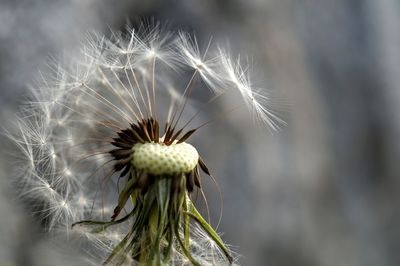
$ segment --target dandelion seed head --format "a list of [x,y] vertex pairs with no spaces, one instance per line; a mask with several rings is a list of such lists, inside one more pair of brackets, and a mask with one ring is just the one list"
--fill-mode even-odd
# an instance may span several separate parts
[[71,176],[72,174],[72,173],[67,167],[64,172],[66,176]]
[[[240,59],[233,61],[225,50],[213,47],[212,40],[201,46],[193,35],[183,32],[174,33],[165,30],[157,23],[153,27],[143,26],[136,30],[130,28],[127,35],[113,32],[111,39],[92,33],[78,55],[49,63],[49,73],[40,73],[37,86],[29,88],[31,94],[30,99],[21,109],[16,120],[15,129],[6,133],[19,150],[17,155],[19,166],[16,171],[21,200],[35,203],[33,210],[46,223],[46,230],[70,231],[71,224],[80,220],[94,219],[103,220],[112,215],[114,221],[124,212],[128,212],[132,207],[128,203],[124,210],[114,207],[121,199],[118,195],[129,180],[127,174],[139,179],[141,193],[146,193],[155,177],[162,175],[172,176],[178,191],[193,192],[195,188],[201,189],[199,168],[206,174],[210,174],[195,148],[187,140],[204,124],[194,124],[199,115],[215,102],[213,98],[236,91],[257,119],[276,131],[283,122],[269,107],[270,98],[262,90],[253,88],[247,66],[243,67]],[[213,239],[198,228],[194,228],[191,237],[191,250],[201,265],[219,265],[230,260]],[[123,239],[130,227],[109,228],[100,234],[93,233],[84,226],[76,226],[75,232],[104,253],[111,252],[117,243]],[[198,90],[205,90],[210,97],[199,110],[193,110],[193,115],[189,115],[192,94]],[[190,264],[185,252],[174,244],[173,261],[185,264]],[[161,101],[169,99],[170,104],[166,109]],[[191,73],[189,77],[181,73]],[[184,177],[188,182],[180,182]]]
[[157,57],[157,53],[154,49],[150,49],[147,51],[147,55],[149,58],[153,58]]
[[64,200],[63,199],[60,203],[60,205],[64,208],[68,208],[68,205],[66,201]]
[[86,206],[88,203],[88,199],[86,197],[82,196],[80,196],[77,201],[78,205],[82,206]]

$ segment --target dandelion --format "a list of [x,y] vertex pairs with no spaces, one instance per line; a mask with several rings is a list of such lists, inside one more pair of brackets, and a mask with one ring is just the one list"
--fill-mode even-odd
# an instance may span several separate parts
[[[247,68],[241,66],[240,61],[233,61],[223,49],[213,47],[211,39],[204,47],[199,45],[195,37],[185,32],[172,33],[156,25],[152,27],[142,26],[137,30],[129,29],[128,34],[114,33],[110,39],[94,34],[89,37],[79,56],[61,64],[49,64],[51,73],[40,75],[40,83],[30,90],[30,99],[21,109],[16,124],[16,129],[8,134],[19,149],[16,171],[19,177],[17,183],[21,199],[29,203],[47,231],[54,232],[63,231],[79,237],[87,251],[95,261],[113,265],[134,264],[159,265],[163,264],[226,265],[235,263],[232,253],[217,233],[197,210],[192,196],[196,191],[203,195],[201,175],[211,176],[210,171],[196,149],[188,141],[198,130],[210,122],[194,125],[202,110],[215,103],[223,94],[237,91],[244,101],[262,122],[276,130],[282,122],[267,106],[269,98],[251,87]],[[197,90],[211,96],[199,109],[191,107],[190,101]]]

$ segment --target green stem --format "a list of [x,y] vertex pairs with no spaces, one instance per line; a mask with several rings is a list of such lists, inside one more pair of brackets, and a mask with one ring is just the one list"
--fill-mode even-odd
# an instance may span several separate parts
[[190,208],[189,212],[183,212],[187,215],[193,218],[207,233],[215,242],[218,246],[222,250],[229,261],[231,264],[233,260],[233,259],[228,249],[216,231],[207,222],[201,215],[197,210],[188,197],[188,202],[190,206]]
[[[189,249],[190,247],[190,218],[188,215],[184,215],[183,217],[184,221],[184,242],[186,249]],[[189,211],[190,205],[189,205],[187,192],[185,191],[183,207],[183,209],[185,212]]]

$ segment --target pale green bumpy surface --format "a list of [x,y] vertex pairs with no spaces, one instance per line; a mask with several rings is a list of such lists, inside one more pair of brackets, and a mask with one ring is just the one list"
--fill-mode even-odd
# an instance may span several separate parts
[[135,168],[142,170],[150,174],[157,175],[170,175],[182,173],[188,173],[194,169],[198,162],[199,156],[196,149],[192,145],[185,143],[173,144],[169,146],[157,143],[145,143],[143,144],[135,144],[132,149],[133,151],[132,163]]

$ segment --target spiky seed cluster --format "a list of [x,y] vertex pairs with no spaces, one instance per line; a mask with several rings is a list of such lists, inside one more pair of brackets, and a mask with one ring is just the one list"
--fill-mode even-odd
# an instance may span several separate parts
[[[44,228],[50,231],[64,231],[86,237],[88,246],[83,246],[93,254],[94,266],[105,261],[120,265],[124,263],[170,263],[205,265],[223,265],[232,262],[231,254],[219,237],[197,211],[189,195],[196,187],[201,191],[199,169],[210,175],[208,168],[200,158],[195,148],[185,143],[200,126],[188,128],[201,111],[187,113],[192,93],[199,90],[211,94],[206,106],[214,104],[224,93],[237,91],[244,101],[262,122],[276,130],[282,122],[266,105],[270,99],[260,91],[252,88],[247,67],[242,67],[239,61],[232,60],[223,48],[213,49],[210,42],[202,51],[194,37],[181,31],[177,34],[163,30],[158,24],[151,27],[142,25],[138,30],[128,30],[129,34],[114,33],[111,39],[91,34],[81,53],[62,64],[50,64],[51,73],[40,73],[39,84],[30,90],[31,100],[22,106],[15,129],[8,132],[8,136],[14,141],[19,150],[16,154],[16,182],[21,200],[26,201],[43,223]],[[182,83],[187,72],[191,72],[191,77]],[[166,109],[163,103],[169,99],[171,104]],[[70,231],[70,225],[75,222],[74,230]],[[206,85],[209,90],[204,90],[200,85]],[[165,128],[160,131],[160,123]]]
[[160,139],[159,126],[158,121],[153,118],[143,119],[136,124],[131,124],[130,128],[125,129],[118,133],[118,137],[114,138],[111,144],[117,148],[109,151],[115,161],[114,168],[116,172],[121,171],[120,177],[126,176],[129,171],[139,174],[137,186],[145,192],[151,184],[151,180],[155,180],[159,176],[169,176],[174,177],[174,184],[180,182],[182,175],[185,175],[186,181],[186,187],[188,192],[192,192],[195,186],[201,189],[200,180],[200,176],[198,170],[198,165],[206,174],[210,175],[209,171],[205,164],[200,158],[196,149],[191,145],[184,142],[197,130],[189,130],[180,137],[182,130],[175,132],[173,128],[167,123],[165,133]]

